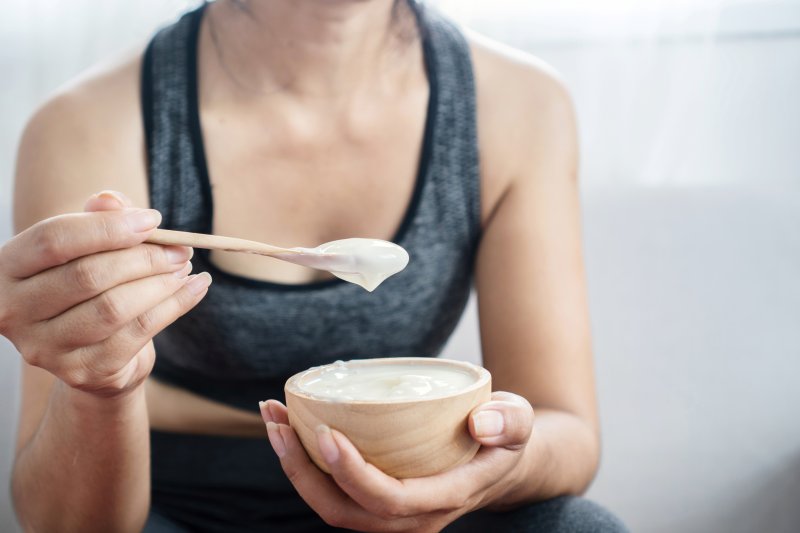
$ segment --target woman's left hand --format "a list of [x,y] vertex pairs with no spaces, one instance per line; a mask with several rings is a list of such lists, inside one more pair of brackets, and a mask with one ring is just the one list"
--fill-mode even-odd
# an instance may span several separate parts
[[293,429],[289,426],[286,407],[274,399],[261,404],[262,416],[267,426],[268,436],[286,474],[302,498],[331,526],[362,531],[438,531],[462,515],[487,505],[502,504],[502,497],[512,491],[523,474],[518,467],[532,432],[534,413],[528,401],[517,395],[506,392],[494,392],[491,400],[474,409],[469,418],[469,430],[474,439],[482,445],[475,457],[467,463],[443,473],[423,478],[394,479],[365,461],[351,442],[341,433],[323,426],[316,430],[320,451],[332,475],[327,475],[317,468],[306,453]]

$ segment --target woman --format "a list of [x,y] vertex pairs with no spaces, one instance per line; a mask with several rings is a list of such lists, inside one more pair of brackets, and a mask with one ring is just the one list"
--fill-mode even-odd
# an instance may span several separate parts
[[[157,34],[143,54],[83,77],[50,100],[30,121],[20,147],[15,195],[15,223],[20,233],[0,250],[0,331],[14,342],[25,362],[13,495],[20,522],[30,530],[99,531],[311,531],[329,526],[368,531],[559,531],[622,531],[614,517],[580,497],[597,471],[599,440],[580,243],[574,123],[569,97],[551,72],[536,60],[459,30],[435,11],[401,0],[262,0],[206,4]],[[332,477],[314,467],[300,445],[280,401],[283,381],[295,371],[335,360],[390,355],[433,355],[440,350],[464,309],[473,276],[478,291],[484,360],[498,392],[470,415],[469,430],[482,447],[472,462],[435,477],[397,481],[370,468],[342,434],[324,429],[318,434]],[[239,236],[282,245],[309,246],[341,237],[366,236],[396,241],[411,252],[410,266],[371,294],[321,273],[265,259],[145,244],[157,225],[168,228]],[[264,422],[274,452],[264,445]]]

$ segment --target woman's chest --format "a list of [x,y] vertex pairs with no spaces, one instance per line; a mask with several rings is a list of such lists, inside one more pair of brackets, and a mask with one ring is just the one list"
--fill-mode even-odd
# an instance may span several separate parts
[[[417,181],[425,118],[409,106],[407,112],[392,111],[360,117],[304,113],[288,117],[275,113],[228,117],[209,112],[202,120],[206,158],[214,208],[213,231],[218,234],[233,235],[284,246],[315,246],[323,242],[355,236],[391,240],[404,218]],[[327,276],[291,265],[251,257],[220,254],[213,257],[220,267],[243,276],[286,283],[304,283]]]

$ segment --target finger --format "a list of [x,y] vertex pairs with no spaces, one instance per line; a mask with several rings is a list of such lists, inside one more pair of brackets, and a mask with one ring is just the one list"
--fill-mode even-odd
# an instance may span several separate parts
[[106,190],[99,193],[92,195],[87,201],[84,206],[84,211],[89,212],[114,210],[123,209],[127,207],[133,207],[133,203],[127,196],[120,192],[110,190]]
[[528,401],[522,397],[508,392],[497,392],[492,395],[492,400],[475,408],[469,418],[469,429],[474,439],[486,446],[503,447],[513,450],[519,449],[525,446],[530,438],[533,427],[534,413]]
[[191,264],[187,264],[184,270],[140,279],[119,285],[93,298],[78,305],[45,323],[50,333],[61,349],[70,350],[100,342],[114,334],[135,319],[171,296],[186,283]]
[[365,509],[384,517],[399,517],[469,510],[481,500],[483,494],[518,463],[518,453],[502,448],[482,448],[470,462],[439,474],[422,478],[394,479],[365,461],[346,436],[335,430],[328,430],[333,440],[326,442],[326,429],[319,428],[318,435],[320,451],[338,486]]
[[188,312],[204,298],[212,281],[210,274],[205,272],[187,277],[185,284],[177,291],[158,305],[138,316],[130,322],[117,334],[105,341],[107,351],[112,351],[118,344],[127,345],[131,343],[144,346],[154,336],[181,316]]
[[211,278],[206,272],[188,278],[183,287],[159,304],[136,318],[114,335],[99,343],[76,350],[63,359],[71,358],[73,370],[66,381],[72,386],[79,386],[106,376],[106,381],[113,381],[125,368],[135,354],[139,351],[159,332],[195,306],[207,293]]
[[407,516],[405,503],[402,483],[382,472],[373,465],[366,462],[352,443],[339,432],[323,425],[316,429],[319,451],[337,485],[360,505],[372,513],[382,517],[394,517]]
[[265,402],[259,402],[259,405],[262,417],[265,423],[272,422],[279,424],[284,424],[289,425],[288,412],[286,407],[280,402],[276,400],[269,400]]
[[131,247],[144,241],[161,220],[161,216],[157,211],[149,209],[124,209],[124,210],[89,213],[76,213],[57,216],[40,222],[29,228],[10,240],[4,246],[5,252],[2,257],[7,258],[2,266],[6,273],[15,278],[23,279],[55,266],[62,265],[74,259],[95,253]]
[[293,430],[288,425],[269,422],[267,428],[269,440],[280,461],[282,467],[288,478],[299,494],[313,510],[330,526],[361,530],[412,530],[418,525],[416,520],[410,519],[395,521],[387,521],[373,515],[358,505],[337,487],[333,479],[322,472],[312,463]]
[[129,248],[96,254],[76,259],[64,265],[50,269],[21,282],[18,289],[28,295],[25,315],[35,320],[50,319],[80,303],[88,300],[118,285],[155,275],[179,271],[184,269],[194,251],[187,247],[144,244]]
[[[352,443],[341,433],[321,425],[317,430],[319,449],[338,486],[364,508],[377,515],[387,518],[396,518],[412,516],[434,512],[445,512],[459,508],[463,503],[463,485],[452,485],[447,488],[439,485],[433,486],[422,484],[410,487],[405,480],[399,480],[387,475],[371,464],[366,462]],[[459,490],[451,490],[457,486]]]

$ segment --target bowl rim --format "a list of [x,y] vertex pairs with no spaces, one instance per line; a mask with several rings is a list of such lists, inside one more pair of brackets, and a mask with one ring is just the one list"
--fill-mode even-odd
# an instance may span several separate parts
[[[309,368],[293,375],[285,383],[284,392],[314,402],[346,405],[361,404],[377,405],[386,404],[399,405],[442,400],[452,398],[478,390],[491,381],[491,375],[489,371],[481,366],[465,361],[436,357],[383,357],[379,358],[354,359],[346,361],[338,360],[334,362]],[[371,400],[342,400],[337,398],[318,396],[303,390],[298,383],[307,375],[318,372],[339,362],[360,366],[364,364],[369,365],[384,363],[397,364],[425,364],[454,367],[458,367],[471,373],[476,376],[475,382],[459,390],[445,394],[427,397]]]

